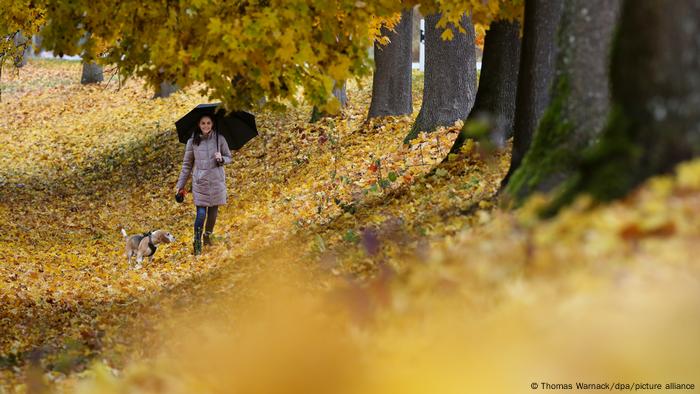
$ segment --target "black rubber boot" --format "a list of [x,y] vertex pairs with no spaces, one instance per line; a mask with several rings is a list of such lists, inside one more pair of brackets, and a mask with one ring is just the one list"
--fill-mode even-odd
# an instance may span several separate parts
[[200,228],[195,228],[194,235],[193,247],[194,251],[194,255],[197,256],[201,254],[202,250],[202,229]]
[[204,246],[211,246],[211,238],[212,232],[205,231],[203,235],[203,242]]

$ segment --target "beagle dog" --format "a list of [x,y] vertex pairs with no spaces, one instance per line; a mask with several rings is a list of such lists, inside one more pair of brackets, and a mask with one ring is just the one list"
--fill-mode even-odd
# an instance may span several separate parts
[[125,253],[130,265],[133,256],[136,256],[136,269],[140,269],[144,257],[148,257],[150,264],[157,249],[158,245],[173,242],[175,241],[175,237],[168,232],[163,230],[150,231],[146,233],[136,235],[128,236],[125,230],[122,227],[121,232],[126,242],[126,248]]

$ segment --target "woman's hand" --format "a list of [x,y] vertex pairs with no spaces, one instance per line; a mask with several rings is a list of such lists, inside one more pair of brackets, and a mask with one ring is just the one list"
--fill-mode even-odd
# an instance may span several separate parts
[[220,152],[215,152],[215,159],[220,162],[221,161],[223,160],[222,156]]
[[176,195],[175,198],[176,202],[181,203],[184,201],[185,196],[186,192],[184,188],[178,190]]

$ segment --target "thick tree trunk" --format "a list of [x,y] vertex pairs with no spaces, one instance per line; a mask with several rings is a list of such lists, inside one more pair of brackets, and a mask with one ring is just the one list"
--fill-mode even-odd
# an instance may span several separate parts
[[174,93],[179,90],[179,87],[175,84],[165,81],[159,84],[154,94],[153,98],[166,98]]
[[[340,107],[341,109],[347,106],[348,102],[347,91],[347,85],[345,82],[339,87],[334,83],[333,95],[340,103]],[[320,111],[318,107],[314,106],[312,110],[311,118],[309,122],[314,123],[325,117],[331,116],[330,114]]]
[[539,121],[550,101],[550,92],[558,49],[556,37],[563,8],[564,0],[526,0],[525,4],[523,37],[516,100],[516,111],[514,116],[512,157],[509,171],[503,182],[503,187],[507,184],[510,177],[520,165],[525,154],[529,148],[535,131]]
[[442,40],[441,36],[443,29],[436,27],[440,14],[426,16],[425,21],[426,30],[425,39],[426,57],[423,99],[421,109],[411,130],[404,140],[405,144],[417,136],[419,132],[432,132],[436,127],[452,125],[455,121],[466,118],[474,102],[476,87],[475,36],[473,24],[470,17],[465,16],[462,20],[462,25],[466,30],[466,34],[461,33],[453,26],[447,27],[453,30],[454,35],[453,39],[449,41]]
[[412,32],[413,8],[403,11],[400,22],[393,32],[383,27],[382,34],[390,39],[390,44],[382,46],[375,42],[374,47],[375,70],[373,78],[372,97],[368,118],[401,115],[412,113]]
[[84,62],[82,69],[81,84],[90,84],[102,82],[104,78],[103,75],[103,68],[99,65],[93,62]]
[[[475,102],[468,119],[487,119],[490,127],[490,140],[498,146],[503,146],[506,140],[512,135],[520,53],[520,25],[516,22],[498,21],[492,23],[485,38],[481,74]],[[467,138],[467,124],[454,142],[450,153],[457,153]]]
[[559,49],[551,102],[541,119],[530,148],[526,154],[521,165],[512,176],[505,190],[518,204],[535,191],[548,192],[570,179],[579,164],[582,151],[595,143],[604,126],[610,109],[609,88],[609,53],[612,36],[618,19],[621,0],[569,0],[565,3],[558,35]]
[[627,0],[624,5],[612,57],[611,75],[612,81],[613,111],[599,144],[586,156],[576,182],[553,204],[552,212],[581,192],[586,192],[601,200],[608,200],[622,196],[648,177],[672,170],[677,163],[700,155],[700,39],[700,3],[694,0]]

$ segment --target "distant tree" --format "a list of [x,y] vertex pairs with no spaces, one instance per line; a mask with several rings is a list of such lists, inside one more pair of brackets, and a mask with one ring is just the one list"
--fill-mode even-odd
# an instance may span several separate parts
[[102,82],[104,78],[103,73],[103,68],[99,64],[92,62],[83,62],[82,69],[81,84],[92,84]]
[[18,31],[13,37],[13,41],[16,51],[14,58],[14,66],[18,68],[22,67],[27,64],[29,55],[31,52],[31,42],[30,38],[25,37],[22,31]]
[[166,98],[174,93],[179,90],[179,87],[175,84],[165,81],[160,83],[156,87],[155,92],[153,98]]
[[37,33],[39,29],[45,22],[45,9],[40,2],[29,0],[0,0],[0,42],[0,67],[8,65],[8,60],[15,66],[20,67],[26,63],[26,56],[30,49],[31,41],[30,37]]
[[[339,104],[339,109],[346,107],[348,103],[347,90],[347,83],[342,83],[341,87],[337,87],[335,82],[332,93],[332,94]],[[327,112],[322,110],[317,106],[313,106],[310,123],[314,123],[325,117],[332,116],[331,114]]]
[[[23,37],[30,37],[38,32],[40,26],[44,24],[45,9],[37,2],[30,0],[0,0],[0,44],[0,78],[4,68],[9,65],[22,66],[26,60],[25,55],[27,52],[30,41]],[[0,89],[0,100],[2,98]]]

